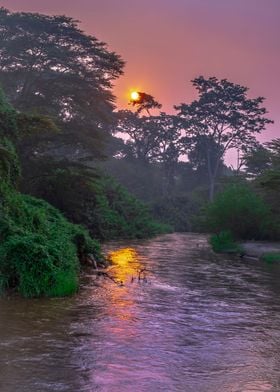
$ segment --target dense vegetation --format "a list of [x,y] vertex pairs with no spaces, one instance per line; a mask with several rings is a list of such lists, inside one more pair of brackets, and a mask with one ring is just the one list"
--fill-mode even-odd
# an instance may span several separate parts
[[214,201],[208,207],[206,211],[207,215],[207,227],[213,232],[219,232],[228,229],[235,238],[249,240],[253,239],[258,240],[266,238],[270,235],[272,218],[271,212],[268,205],[263,200],[248,184],[233,184],[228,186],[216,196]]
[[[219,232],[229,231],[231,236],[236,240],[267,240],[280,241],[280,212],[279,203],[280,181],[279,171],[280,165],[280,141],[277,139],[263,145],[258,145],[243,156],[243,166],[235,179],[235,183],[227,186],[219,193],[216,196],[213,202],[206,209],[206,227],[219,236]],[[270,256],[268,254],[268,259],[278,259],[280,255]]]
[[[25,297],[42,296],[51,296],[71,294],[77,290],[78,280],[79,262],[89,254],[93,255],[96,259],[100,258],[100,250],[99,246],[82,227],[76,226],[67,221],[60,212],[43,201],[20,193],[16,190],[16,184],[20,174],[20,168],[13,142],[19,138],[20,131],[21,117],[5,100],[3,94],[0,92],[0,149],[1,153],[0,180],[0,291],[9,288],[17,289]],[[31,118],[30,123],[32,127],[33,122]]]
[[104,240],[119,238],[143,238],[167,230],[167,226],[154,223],[146,206],[131,195],[113,179],[92,168],[93,162],[105,156],[105,144],[110,149],[113,145],[110,128],[114,123],[114,98],[111,92],[112,82],[122,71],[123,61],[115,54],[108,51],[105,44],[79,30],[76,22],[72,18],[24,13],[13,13],[1,8],[0,16],[2,36],[0,54],[0,81],[8,98],[9,104],[0,89],[0,289],[17,289],[24,296],[50,296],[71,294],[77,290],[79,265],[86,261],[89,255],[97,260],[101,258],[99,245],[92,237]]
[[0,290],[8,288],[16,288],[24,297],[45,296],[60,296],[74,293],[78,287],[78,274],[82,257],[92,253],[97,258],[101,255],[98,243],[91,239],[85,230],[68,222],[57,210],[41,200],[20,194],[8,185],[2,182],[0,190],[0,236],[1,240],[0,249]]
[[67,162],[64,167],[60,161],[58,165],[52,163],[47,165],[44,161],[45,167],[39,169],[41,176],[37,177],[32,183],[28,182],[29,186],[29,193],[36,195],[46,200],[61,211],[72,222],[81,224],[87,228],[92,236],[103,241],[112,239],[123,238],[143,238],[152,236],[170,229],[165,225],[156,223],[151,217],[147,207],[133,196],[122,186],[111,177],[106,177],[99,171],[82,168],[79,165],[71,166]]

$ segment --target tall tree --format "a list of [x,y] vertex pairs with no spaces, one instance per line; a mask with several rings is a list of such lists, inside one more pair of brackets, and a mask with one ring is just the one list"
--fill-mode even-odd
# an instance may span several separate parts
[[116,131],[124,135],[126,139],[126,145],[128,148],[127,154],[143,162],[148,163],[154,161],[159,152],[159,139],[161,130],[158,123],[154,121],[154,117],[148,117],[146,116],[140,117],[139,114],[128,110],[122,110],[118,112],[118,125]]
[[[198,92],[198,99],[189,104],[184,103],[174,107],[178,112],[180,126],[186,130],[186,148],[190,151],[204,136],[205,146],[205,159],[207,163],[207,167],[209,183],[209,197],[212,201],[214,194],[216,181],[220,165],[227,151],[234,148],[244,151],[256,143],[255,134],[259,133],[265,129],[266,125],[273,122],[264,116],[267,112],[262,105],[264,98],[260,97],[253,99],[247,97],[248,88],[230,82],[226,79],[218,80],[215,76],[208,79],[201,76],[191,81]],[[211,148],[214,143],[217,147],[217,153],[215,158],[211,160]]]
[[[0,56],[0,82],[9,100],[17,110],[39,113],[50,116],[57,121],[62,129],[69,136],[67,142],[76,145],[90,146],[96,155],[99,147],[98,143],[107,125],[112,119],[112,112],[114,108],[114,97],[111,90],[113,80],[122,73],[123,61],[113,52],[108,51],[107,46],[92,36],[87,35],[78,28],[78,22],[70,17],[62,16],[51,16],[29,13],[12,13],[1,7],[0,12],[0,35],[1,39]],[[65,138],[60,138],[62,143],[66,142]]]
[[130,156],[145,163],[159,163],[164,172],[164,192],[171,192],[174,187],[174,181],[176,169],[178,163],[179,157],[182,152],[181,134],[179,129],[176,125],[175,117],[162,112],[159,116],[144,116],[140,117],[138,113],[134,113],[130,111],[119,111],[119,121],[117,130],[123,134],[126,138],[127,156]]
[[[217,176],[222,175],[222,170],[225,166],[223,160],[221,156],[221,149],[213,139],[205,135],[200,135],[196,137],[196,141],[193,145],[193,139],[186,137],[182,139],[182,141],[188,153],[188,159],[191,166],[195,171],[200,180],[200,183],[207,184],[208,174],[208,168],[209,162],[212,168],[218,158],[220,160],[219,165]],[[208,151],[208,153],[205,152]]]

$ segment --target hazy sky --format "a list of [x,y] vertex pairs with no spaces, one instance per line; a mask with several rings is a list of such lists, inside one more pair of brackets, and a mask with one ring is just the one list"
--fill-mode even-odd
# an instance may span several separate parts
[[275,122],[260,139],[265,140],[280,136],[280,0],[101,0],[0,0],[1,5],[13,11],[27,11],[51,14],[65,14],[80,20],[82,29],[107,43],[109,48],[121,55],[126,62],[125,75],[117,81],[115,91],[118,107],[127,107],[129,89],[135,88],[153,95],[162,103],[164,111],[171,112],[174,104],[191,101],[196,95],[190,80],[199,75],[227,78],[231,81],[250,87],[250,97],[261,96],[266,97],[265,105],[270,112],[270,116]]

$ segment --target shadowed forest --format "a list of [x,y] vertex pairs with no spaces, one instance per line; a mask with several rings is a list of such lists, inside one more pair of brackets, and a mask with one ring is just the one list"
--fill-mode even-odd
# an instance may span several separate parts
[[[114,81],[125,72],[125,59],[108,49],[106,44],[80,30],[77,22],[69,17],[13,12],[0,8],[0,86],[0,290],[12,289],[27,297],[70,295],[77,290],[80,267],[93,257],[98,265],[104,264],[99,242],[122,238],[143,238],[174,231],[212,233],[211,243],[216,251],[236,246],[236,241],[247,240],[280,241],[280,138],[263,144],[257,138],[273,120],[266,111],[264,97],[251,97],[249,88],[226,79],[208,78],[199,75],[188,85],[198,93],[194,102],[174,103],[174,114],[161,112],[160,97],[151,96],[149,91],[140,93],[140,98],[130,102],[127,110],[117,110],[113,93]],[[225,159],[228,150],[238,150],[238,159],[235,166],[226,166]]]

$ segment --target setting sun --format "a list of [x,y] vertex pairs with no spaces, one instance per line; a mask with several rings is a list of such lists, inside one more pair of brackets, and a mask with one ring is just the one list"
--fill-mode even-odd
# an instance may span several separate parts
[[132,91],[130,96],[132,101],[138,101],[140,97],[139,93],[136,91]]

